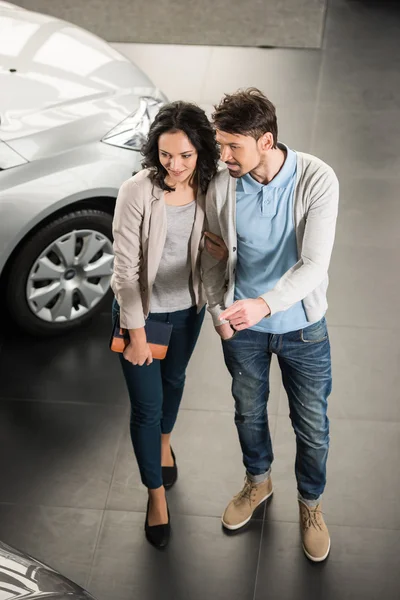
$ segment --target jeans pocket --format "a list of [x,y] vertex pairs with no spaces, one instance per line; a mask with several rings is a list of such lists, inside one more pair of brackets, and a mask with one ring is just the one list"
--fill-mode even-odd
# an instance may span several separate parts
[[322,318],[321,320],[313,324],[308,327],[301,330],[301,341],[305,343],[319,343],[328,340],[328,334],[326,322],[325,318]]
[[223,342],[229,342],[233,340],[237,337],[240,332],[241,331],[236,331],[231,337],[227,339],[222,339],[221,337],[222,341]]

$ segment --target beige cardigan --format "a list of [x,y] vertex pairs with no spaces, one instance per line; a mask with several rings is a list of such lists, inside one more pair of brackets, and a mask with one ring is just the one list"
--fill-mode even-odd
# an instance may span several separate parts
[[[298,262],[286,272],[271,290],[266,290],[262,297],[271,309],[271,315],[289,308],[302,299],[308,321],[312,323],[321,319],[327,309],[328,270],[334,241],[339,197],[339,187],[338,180],[332,168],[318,158],[308,154],[297,152],[297,176],[294,197],[293,215],[297,240]],[[237,180],[231,177],[227,169],[223,168],[211,182],[206,195],[206,215],[209,231],[223,238],[229,252],[227,265],[217,262],[205,251],[202,256],[202,276],[208,299],[209,309],[215,325],[220,325],[219,316],[223,310],[234,302],[235,277],[237,256],[236,211],[236,188]]]
[[[122,184],[117,199],[113,223],[114,249],[114,270],[111,282],[111,286],[120,307],[120,317],[121,327],[128,329],[142,328],[149,313],[152,289],[159,266],[165,243],[167,231],[167,221],[163,190],[153,184],[150,179],[150,171],[146,168]],[[206,302],[200,275],[200,260],[205,212],[205,196],[198,192],[195,219],[191,239],[191,259],[193,288],[198,311],[202,309]]]

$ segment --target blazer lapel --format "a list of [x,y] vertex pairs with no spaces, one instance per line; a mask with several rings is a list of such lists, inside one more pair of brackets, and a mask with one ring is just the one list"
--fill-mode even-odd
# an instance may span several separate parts
[[153,185],[153,197],[151,209],[151,215],[149,228],[148,249],[148,285],[150,289],[154,282],[158,270],[166,240],[167,230],[167,224],[166,211],[164,199],[164,191]]
[[201,240],[203,235],[203,231],[205,215],[205,196],[199,190],[198,192],[196,202],[196,208],[195,219],[192,232],[191,241],[191,258],[192,276],[194,281],[196,276],[198,259]]

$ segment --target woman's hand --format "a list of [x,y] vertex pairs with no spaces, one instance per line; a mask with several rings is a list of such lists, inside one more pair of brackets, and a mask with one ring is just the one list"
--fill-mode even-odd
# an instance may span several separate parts
[[147,343],[143,344],[133,343],[131,342],[125,349],[123,355],[126,360],[134,365],[143,366],[144,364],[149,365],[153,362],[152,353],[148,344]]
[[225,341],[230,339],[231,338],[232,338],[235,333],[235,331],[228,322],[227,323],[216,326],[215,325],[215,329],[218,334],[221,338],[221,339]]
[[143,366],[146,362],[146,365],[150,365],[153,361],[152,353],[147,341],[144,328],[133,330],[129,330],[130,336],[130,342],[124,351],[123,355],[126,360],[134,365]]
[[206,238],[205,245],[207,251],[215,260],[222,261],[226,261],[228,258],[228,250],[226,245],[222,238],[210,232],[203,232]]

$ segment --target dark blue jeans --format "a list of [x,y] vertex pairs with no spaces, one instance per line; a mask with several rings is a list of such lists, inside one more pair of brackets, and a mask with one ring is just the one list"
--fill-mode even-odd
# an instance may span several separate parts
[[261,477],[268,472],[273,461],[273,451],[268,423],[267,404],[269,393],[269,373],[272,353],[277,355],[282,374],[283,384],[288,395],[291,421],[296,436],[297,448],[295,468],[298,490],[303,499],[313,501],[319,499],[324,490],[326,479],[326,466],[329,444],[329,421],[327,415],[327,401],[332,385],[330,346],[326,322],[324,318],[305,329],[281,335],[245,330],[236,333],[231,340],[223,341],[223,348],[226,365],[233,379],[232,390],[235,401],[235,419],[243,455],[243,461],[248,473],[257,481],[257,476]]
[[[162,360],[154,360],[151,365],[135,366],[119,355],[131,402],[131,414],[130,427],[131,437],[143,484],[150,489],[162,487],[161,454],[161,433],[171,433],[175,423],[184,389],[187,366],[197,341],[204,318],[205,308],[198,315],[196,306],[189,309],[168,313],[151,313],[148,318],[155,321],[168,322],[174,325],[166,358]],[[119,310],[118,304],[114,301],[113,314]]]

